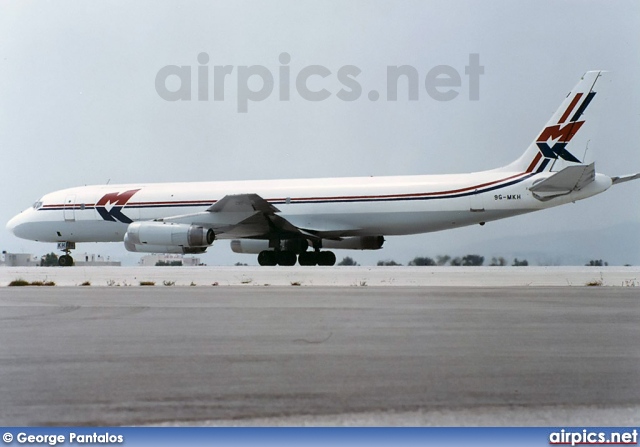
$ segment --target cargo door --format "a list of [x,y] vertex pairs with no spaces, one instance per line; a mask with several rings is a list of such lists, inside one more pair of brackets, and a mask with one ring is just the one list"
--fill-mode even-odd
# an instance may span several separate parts
[[68,195],[65,200],[63,207],[63,215],[65,221],[75,221],[75,209],[76,195],[74,194],[72,195]]

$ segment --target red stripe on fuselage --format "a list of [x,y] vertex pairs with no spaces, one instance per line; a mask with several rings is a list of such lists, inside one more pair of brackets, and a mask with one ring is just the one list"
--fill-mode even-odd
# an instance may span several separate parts
[[82,206],[83,205],[87,208],[94,208],[95,204],[82,204],[78,203],[79,204],[52,204],[44,205],[40,208],[42,209],[55,208],[61,208],[70,209],[68,210],[76,209],[80,210]]
[[[516,174],[512,176],[497,180],[477,185],[457,189],[435,192],[378,195],[358,196],[336,196],[314,197],[305,197],[291,198],[290,202],[301,201],[319,201],[342,200],[392,199],[397,198],[428,197],[440,195],[448,195],[457,194],[494,185],[520,177],[529,174],[532,167],[527,172]],[[133,202],[129,202],[122,208],[141,206],[168,206],[191,205],[196,206],[200,205],[205,206],[210,206],[219,200],[210,200],[184,201]],[[66,204],[44,205],[42,208],[63,208]],[[286,198],[271,198],[265,200],[268,202],[285,202]],[[538,154],[532,166],[535,166],[539,160],[540,154]],[[95,206],[94,204],[85,204],[86,208],[91,208]],[[74,209],[79,209],[80,205],[75,204]],[[67,208],[71,209],[67,204]]]
[[184,205],[205,205],[213,203],[207,200],[195,200],[193,201],[179,201],[175,202],[171,201],[157,202],[130,202],[126,205],[135,205],[139,206],[152,205],[167,205],[174,204],[178,203]]
[[[525,173],[521,173],[502,179],[478,185],[452,190],[442,191],[438,192],[422,193],[393,194],[389,195],[363,196],[349,196],[327,197],[296,198],[292,198],[291,201],[299,200],[303,200],[307,201],[312,200],[349,200],[372,199],[399,198],[416,197],[426,197],[438,195],[444,195],[457,194],[463,192],[486,187],[522,176],[527,174],[526,171]],[[277,200],[279,199],[271,199],[268,201]]]

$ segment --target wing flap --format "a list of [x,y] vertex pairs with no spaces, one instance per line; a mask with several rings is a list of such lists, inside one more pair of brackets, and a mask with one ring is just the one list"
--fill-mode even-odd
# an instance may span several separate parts
[[242,238],[259,237],[269,233],[270,229],[270,225],[268,219],[261,213],[256,212],[252,215],[235,223],[223,225],[219,225],[214,226],[214,231],[218,234],[224,234],[224,239],[233,238]]

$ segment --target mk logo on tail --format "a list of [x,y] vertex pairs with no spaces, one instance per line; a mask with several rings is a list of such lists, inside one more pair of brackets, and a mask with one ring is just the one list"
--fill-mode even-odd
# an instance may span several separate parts
[[103,219],[107,221],[112,221],[114,222],[119,221],[126,224],[133,223],[131,219],[122,213],[122,209],[128,202],[134,194],[140,190],[140,189],[124,191],[123,193],[110,193],[103,196],[96,204],[95,208]]
[[583,93],[577,93],[556,125],[546,127],[542,132],[536,141],[537,146],[544,157],[554,159],[561,158],[570,162],[581,163],[576,157],[566,150],[566,146],[584,123],[584,121],[578,121],[595,95],[595,92],[590,92],[586,96],[583,102],[571,118],[568,123],[565,123],[583,96]]

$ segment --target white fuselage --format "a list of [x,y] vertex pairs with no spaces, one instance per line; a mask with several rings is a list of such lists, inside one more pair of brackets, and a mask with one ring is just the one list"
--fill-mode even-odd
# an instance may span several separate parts
[[[543,202],[535,198],[529,190],[532,184],[550,176],[551,172],[534,173],[494,170],[469,174],[379,177],[332,178],[312,179],[108,185],[78,187],[57,191],[46,195],[32,207],[15,216],[6,226],[18,237],[45,242],[122,242],[130,222],[203,214],[213,204],[227,195],[256,193],[277,208],[278,214],[297,227],[321,231],[332,231],[341,236],[402,235],[430,232],[491,221],[547,208],[590,197],[609,188],[612,179],[601,174],[584,189]],[[238,237],[231,232],[215,235],[219,239]],[[128,191],[134,191],[129,198],[122,194]]]

